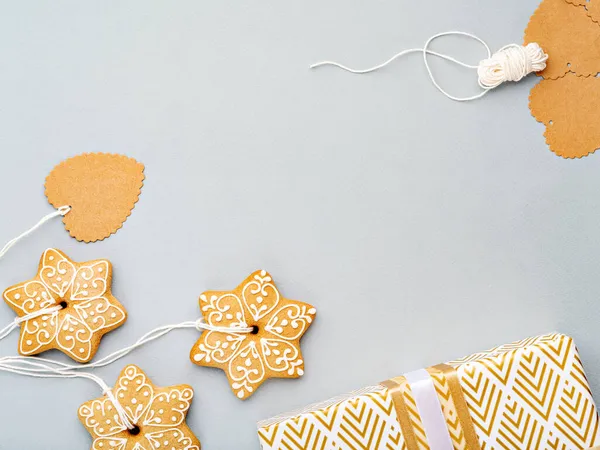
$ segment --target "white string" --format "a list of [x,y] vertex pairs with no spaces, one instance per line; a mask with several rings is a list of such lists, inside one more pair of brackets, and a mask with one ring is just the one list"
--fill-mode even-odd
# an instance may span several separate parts
[[[99,377],[93,374],[78,371],[85,368],[89,369],[102,367],[112,363],[125,356],[138,347],[157,339],[176,329],[194,328],[199,331],[203,330],[235,334],[254,332],[254,328],[237,326],[226,327],[214,326],[205,322],[201,318],[195,321],[188,321],[177,324],[158,327],[145,334],[132,345],[116,351],[95,362],[79,365],[68,364],[46,358],[25,356],[8,356],[0,358],[0,371],[8,372],[38,378],[87,378],[97,383],[114,405],[117,413],[126,427],[131,430],[135,428],[124,409],[114,395],[110,387]],[[28,320],[48,314],[57,315],[59,310],[63,308],[59,305],[48,307],[17,318],[10,324],[0,331],[0,340],[5,337],[22,323]]]
[[130,430],[136,429],[136,425],[131,422],[126,412],[120,403],[116,398],[113,393],[110,387],[106,386],[103,392],[111,401],[115,407],[117,413],[121,419],[124,425]]
[[0,370],[11,373],[38,378],[84,378],[92,381],[99,385],[103,392],[111,401],[124,426],[131,430],[136,427],[129,418],[125,410],[112,392],[111,388],[99,377],[93,374],[85,372],[72,372],[60,370],[40,362],[33,358],[8,357],[4,357],[0,359]]
[[[398,58],[411,53],[422,53],[424,63],[431,81],[440,92],[450,99],[461,102],[474,100],[482,97],[505,81],[518,81],[530,73],[537,72],[545,69],[548,57],[537,43],[531,43],[526,46],[515,44],[510,44],[501,48],[498,52],[492,54],[488,45],[480,38],[470,33],[458,31],[450,31],[437,34],[429,38],[422,48],[414,48],[401,51],[382,63],[367,69],[353,69],[333,61],[325,61],[310,65],[311,69],[327,65],[332,65],[349,72],[357,74],[369,73],[383,68]],[[434,76],[430,67],[427,55],[433,55],[469,69],[477,69],[479,86],[484,90],[479,93],[468,97],[457,97],[450,94],[439,85]],[[451,56],[428,50],[431,44],[435,39],[450,35],[462,35],[476,40],[484,46],[488,56],[477,65],[468,64],[458,60]]]
[[[94,362],[78,365],[68,364],[53,360],[41,357],[17,356],[9,356],[0,358],[0,363],[3,361],[21,361],[26,360],[33,361],[37,361],[56,366],[52,371],[61,373],[86,369],[100,368],[109,365],[130,353],[134,350],[165,335],[174,330],[188,328],[194,328],[200,331],[205,330],[235,334],[246,333],[251,333],[255,330],[251,327],[225,327],[213,326],[204,322],[201,318],[195,321],[189,321],[171,325],[165,325],[154,329],[148,332],[141,337],[133,344],[112,353]],[[45,367],[39,370],[32,369],[32,371],[43,372],[47,371],[46,365]]]
[[49,315],[53,316],[57,315],[57,312],[62,309],[62,306],[59,305],[51,307],[42,309],[25,315],[20,317],[16,317],[9,325],[0,330],[0,340],[4,339],[7,336],[23,322],[40,316]]
[[[39,378],[87,378],[97,383],[114,405],[117,413],[126,427],[131,430],[135,428],[134,424],[130,421],[128,415],[114,395],[110,387],[99,377],[93,374],[79,371],[86,368],[90,369],[102,367],[112,363],[125,356],[138,347],[157,339],[176,329],[194,328],[200,331],[205,330],[235,334],[244,333],[250,333],[254,332],[254,327],[221,327],[208,324],[201,319],[158,327],[145,334],[133,344],[110,354],[96,362],[79,365],[68,364],[46,358],[25,356],[8,356],[0,358],[0,370],[7,372]],[[56,306],[14,319],[12,324],[0,331],[0,340],[22,322],[46,314],[56,314],[62,307]]]
[[55,211],[45,216],[37,223],[29,229],[20,235],[6,243],[4,247],[0,251],[0,259],[7,253],[10,248],[14,246],[17,242],[26,237],[40,227],[45,223],[55,217],[60,216],[64,216],[71,210],[71,206],[61,206]]
[[[17,374],[41,378],[73,378],[78,377],[90,379],[98,384],[114,405],[115,409],[125,426],[130,430],[135,428],[134,424],[130,421],[125,411],[112,392],[102,379],[93,374],[78,371],[85,368],[91,369],[105,366],[123,357],[138,347],[157,339],[176,329],[189,328],[195,328],[200,331],[204,330],[236,334],[241,333],[250,333],[255,330],[251,327],[225,327],[213,326],[206,323],[201,319],[194,321],[183,322],[179,324],[162,326],[152,330],[144,335],[133,344],[117,351],[95,362],[82,365],[72,365],[40,357],[18,356],[8,356],[0,358],[0,370]],[[0,339],[14,329],[23,321],[48,313],[56,314],[60,306],[38,311],[27,316],[19,317],[10,325],[0,332]]]
[[196,328],[200,331],[201,330],[213,331],[217,332],[230,333],[252,333],[255,329],[252,327],[228,327],[214,326],[207,323],[202,320],[204,319],[198,319],[195,323]]

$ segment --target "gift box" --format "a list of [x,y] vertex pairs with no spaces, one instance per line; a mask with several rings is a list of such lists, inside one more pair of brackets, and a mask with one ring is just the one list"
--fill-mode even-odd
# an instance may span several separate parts
[[534,449],[563,450],[588,449],[600,444],[598,413],[576,348],[571,338],[561,334],[548,334],[501,346],[454,361],[409,373],[345,395],[261,422],[258,433],[263,450],[395,449],[418,450],[453,450]]

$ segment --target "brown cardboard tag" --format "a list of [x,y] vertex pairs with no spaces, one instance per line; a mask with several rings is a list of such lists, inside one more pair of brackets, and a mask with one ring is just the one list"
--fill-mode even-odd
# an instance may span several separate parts
[[530,96],[530,109],[533,116],[546,126],[545,136],[547,143],[552,151],[563,158],[579,158],[592,153],[600,147],[600,130],[597,125],[600,120],[600,111],[598,107],[598,98],[600,98],[600,78],[594,77],[582,77],[572,74],[568,74],[556,80],[543,80],[532,89]]
[[72,210],[64,216],[63,221],[70,234],[79,241],[92,242],[105,239],[122,227],[138,200],[144,180],[144,166],[135,160],[119,154],[89,153],[69,158],[55,167],[46,179],[45,192],[50,203],[56,208],[68,205]]
[[595,75],[600,72],[600,25],[589,19],[584,8],[576,7],[565,0],[543,0],[531,18],[526,30],[524,39],[525,43],[537,42],[549,56],[546,69],[539,74],[547,79],[555,79],[563,76],[569,72],[584,76]]
[[567,2],[577,6],[583,7],[586,11],[589,17],[596,23],[600,23],[600,0],[566,0]]

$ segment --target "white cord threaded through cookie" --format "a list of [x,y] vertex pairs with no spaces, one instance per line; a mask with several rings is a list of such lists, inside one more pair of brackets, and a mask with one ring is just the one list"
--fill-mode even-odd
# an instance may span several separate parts
[[58,305],[52,307],[46,308],[24,315],[25,316],[16,317],[12,323],[0,330],[0,340],[5,338],[7,336],[22,323],[28,320],[38,317],[46,315],[55,316],[62,307]]
[[35,358],[21,357],[4,357],[0,359],[0,371],[3,371],[36,378],[59,378],[63,379],[72,378],[83,378],[88,379],[96,383],[101,388],[103,393],[111,400],[122,423],[127,429],[132,430],[136,427],[129,418],[125,410],[117,399],[113,394],[111,388],[99,377],[93,374],[84,372],[75,372],[65,371],[51,366],[39,361]]
[[[161,326],[154,329],[146,333],[133,344],[116,351],[94,362],[76,365],[68,364],[42,357],[18,356],[9,356],[0,358],[0,365],[4,362],[11,362],[27,360],[37,362],[54,365],[52,372],[65,372],[104,367],[118,360],[138,348],[163,336],[176,329],[194,328],[200,331],[204,330],[224,333],[239,334],[248,334],[255,330],[251,327],[221,327],[208,324],[202,319],[184,322],[177,324]],[[0,339],[4,338],[22,322],[26,320],[24,316],[18,318],[12,323],[0,331]],[[60,308],[60,306],[47,309],[44,314],[51,310],[52,314],[58,314],[54,308]],[[38,372],[42,373],[48,371],[48,366],[44,365]],[[43,313],[38,312],[34,317]]]

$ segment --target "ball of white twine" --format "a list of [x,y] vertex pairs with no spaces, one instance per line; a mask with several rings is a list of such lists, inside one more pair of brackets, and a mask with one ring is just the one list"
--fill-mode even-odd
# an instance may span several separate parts
[[535,72],[541,71],[545,69],[548,56],[537,43],[531,43],[524,46],[513,44],[507,45],[495,53],[489,58],[482,60],[479,64],[477,70],[480,86],[485,89],[493,89],[507,81],[517,82],[529,74]]
[[[484,40],[470,33],[459,31],[450,31],[437,34],[429,38],[422,48],[412,48],[401,51],[382,63],[366,69],[354,69],[333,61],[324,61],[311,65],[311,69],[328,65],[335,66],[349,72],[357,74],[364,74],[378,70],[388,65],[398,58],[411,53],[421,53],[426,70],[433,85],[443,94],[450,99],[461,102],[474,100],[482,97],[490,91],[507,81],[518,81],[532,72],[538,72],[545,69],[548,56],[537,43],[531,43],[525,46],[514,44],[509,44],[493,54]],[[451,94],[441,87],[433,73],[429,64],[428,55],[435,56],[469,69],[476,69],[478,74],[478,82],[483,91],[469,97],[458,97]],[[477,65],[468,64],[451,56],[431,50],[430,46],[433,41],[441,37],[451,35],[456,35],[468,37],[482,44],[488,56]]]

